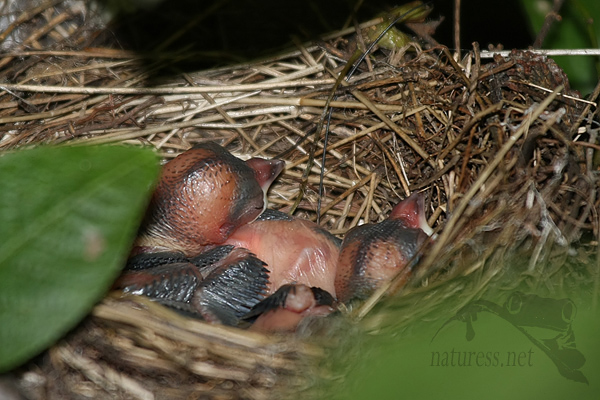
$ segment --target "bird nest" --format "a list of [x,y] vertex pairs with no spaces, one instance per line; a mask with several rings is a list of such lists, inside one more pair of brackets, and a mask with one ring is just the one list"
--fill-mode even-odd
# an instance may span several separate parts
[[[348,314],[361,324],[344,319],[332,325],[382,331],[409,325],[448,301],[456,309],[490,289],[499,290],[525,285],[563,294],[577,288],[599,295],[596,250],[598,243],[598,134],[596,105],[573,92],[563,71],[548,57],[520,51],[482,63],[477,47],[459,60],[446,48],[418,41],[393,50],[375,49],[349,78],[341,82],[340,74],[353,53],[365,49],[363,31],[382,22],[381,18],[327,36],[317,43],[297,44],[294,49],[263,60],[153,80],[153,64],[143,56],[110,47],[94,47],[97,28],[86,24],[72,3],[49,2],[12,23],[25,37],[0,59],[0,151],[44,144],[83,145],[115,143],[153,148],[166,160],[202,141],[217,141],[240,157],[284,158],[287,167],[269,191],[269,207],[317,221],[340,238],[354,225],[384,220],[395,203],[416,191],[425,192],[428,221],[437,233],[423,250],[414,278],[403,288],[392,282]],[[185,318],[143,298],[111,293],[73,333],[15,375],[18,386],[31,398],[278,398],[313,387],[316,377],[327,378],[327,354],[338,345],[326,328],[306,326],[296,336],[268,336]]]

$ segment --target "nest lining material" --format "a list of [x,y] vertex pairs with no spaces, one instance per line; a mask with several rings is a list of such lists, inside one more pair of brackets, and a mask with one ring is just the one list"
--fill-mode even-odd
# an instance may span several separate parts
[[[324,140],[314,141],[314,133],[331,91],[346,61],[360,44],[353,29],[335,33],[316,45],[297,45],[297,49],[265,60],[176,76],[162,82],[150,82],[156,64],[128,52],[102,47],[84,51],[94,37],[68,3],[50,2],[18,24],[37,24],[43,16],[47,30],[34,29],[21,41],[46,50],[29,51],[24,44],[0,59],[0,150],[5,151],[40,144],[81,145],[115,143],[153,147],[167,160],[201,141],[216,140],[241,157],[285,158],[287,168],[269,193],[270,207],[286,212],[295,204],[312,146],[318,147],[296,215],[316,221],[319,174],[325,169],[320,223],[338,236],[360,223],[381,221],[401,198],[416,190],[426,192],[429,222],[437,231],[437,239],[426,248],[410,286],[399,292],[393,282],[354,312],[369,330],[381,329],[393,314],[396,326],[410,324],[452,297],[458,307],[481,295],[494,280],[510,279],[516,285],[545,286],[555,294],[581,284],[598,296],[598,165],[596,106],[570,90],[566,76],[549,58],[520,51],[482,65],[476,48],[458,63],[446,48],[411,45],[392,51],[375,51],[352,78],[336,91],[324,166],[321,161]],[[33,398],[179,398],[189,394],[219,398],[271,398],[311,386],[315,366],[324,359],[324,346],[311,345],[297,337],[270,337],[184,319],[146,300],[112,295],[96,308],[90,318],[69,339],[51,349],[40,366],[33,365],[20,373],[19,386]],[[395,293],[395,306],[370,312],[385,293]],[[359,26],[364,28],[380,22],[375,20]],[[526,261],[509,266],[515,257]],[[414,310],[415,299],[419,299],[419,312]]]

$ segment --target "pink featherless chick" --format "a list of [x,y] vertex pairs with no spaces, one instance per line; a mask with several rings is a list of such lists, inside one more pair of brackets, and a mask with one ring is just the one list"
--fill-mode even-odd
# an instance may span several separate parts
[[232,233],[225,243],[247,249],[265,262],[270,272],[268,293],[272,294],[283,285],[290,284],[301,284],[311,287],[317,287],[335,296],[334,282],[339,251],[340,241],[324,229],[311,221],[295,218],[281,212],[268,209],[253,222],[240,227]]

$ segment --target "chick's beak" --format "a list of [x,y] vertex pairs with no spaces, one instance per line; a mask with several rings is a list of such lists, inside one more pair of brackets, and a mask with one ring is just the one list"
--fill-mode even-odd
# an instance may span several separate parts
[[397,219],[405,223],[408,228],[419,228],[425,232],[430,237],[434,230],[428,225],[425,213],[424,196],[420,193],[413,193],[407,198],[396,205],[392,210],[389,217],[391,219]]
[[260,158],[252,158],[246,161],[246,164],[254,171],[255,177],[263,191],[265,200],[263,211],[267,204],[267,192],[270,186],[276,178],[281,172],[285,166],[285,162],[281,160],[268,160]]
[[256,179],[261,187],[265,190],[267,189],[283,169],[285,165],[285,162],[281,160],[268,160],[260,158],[252,158],[246,161],[247,165],[254,170]]

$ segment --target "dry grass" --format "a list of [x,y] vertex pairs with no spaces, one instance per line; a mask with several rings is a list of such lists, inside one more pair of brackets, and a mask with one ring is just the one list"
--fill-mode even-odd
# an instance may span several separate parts
[[[482,65],[476,48],[459,61],[444,47],[414,44],[392,51],[377,50],[335,93],[326,150],[322,134],[315,144],[315,133],[344,62],[364,43],[353,28],[330,35],[317,44],[298,44],[294,50],[264,60],[178,76],[163,82],[151,82],[154,63],[127,52],[109,48],[81,49],[90,36],[68,7],[49,8],[23,17],[18,24],[37,26],[25,40],[33,50],[18,48],[0,58],[0,150],[5,151],[41,144],[83,145],[115,143],[151,147],[168,160],[198,142],[216,140],[241,157],[283,158],[287,167],[269,194],[270,207],[288,212],[298,205],[295,215],[317,221],[339,236],[359,223],[381,221],[398,201],[414,191],[426,192],[429,221],[438,234],[425,248],[410,286],[399,290],[393,282],[351,312],[369,330],[409,325],[452,299],[455,309],[480,296],[495,282],[496,291],[524,285],[562,294],[581,284],[598,298],[600,261],[596,258],[598,242],[598,127],[592,123],[598,108],[571,91],[566,77],[550,58],[518,52]],[[98,398],[174,398],[211,396],[215,398],[277,398],[312,385],[304,371],[313,371],[327,350],[296,337],[270,337],[185,319],[145,300],[112,296],[99,305],[85,324],[70,339],[52,349],[41,367],[33,367],[23,376],[42,381],[38,386],[22,381],[34,398],[88,395]],[[324,189],[320,216],[317,212],[321,171]],[[54,33],[56,46],[34,44]],[[373,308],[386,293],[394,295],[385,307]],[[381,21],[376,19],[360,26],[365,28]]]

